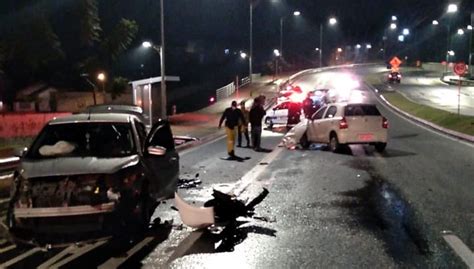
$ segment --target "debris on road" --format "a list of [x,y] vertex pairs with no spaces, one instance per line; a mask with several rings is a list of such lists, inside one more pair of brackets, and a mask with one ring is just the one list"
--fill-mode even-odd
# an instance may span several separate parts
[[265,187],[262,192],[247,204],[233,195],[230,195],[213,189],[213,196],[214,198],[206,202],[203,207],[195,207],[188,204],[175,193],[175,203],[180,215],[182,222],[188,226],[195,228],[205,228],[215,224],[227,224],[235,222],[240,217],[253,217],[255,214],[255,207],[265,199],[269,192]]
[[199,178],[199,173],[197,173],[194,178],[182,178],[178,179],[178,188],[184,189],[193,188],[197,187],[202,184],[202,182]]

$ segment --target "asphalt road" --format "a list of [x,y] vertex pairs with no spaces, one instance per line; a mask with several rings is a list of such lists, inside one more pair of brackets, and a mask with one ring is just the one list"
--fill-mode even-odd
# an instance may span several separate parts
[[[472,192],[474,183],[474,147],[416,125],[396,114],[379,102],[372,90],[362,84],[355,95],[350,96],[364,101],[377,103],[380,110],[390,123],[388,146],[385,153],[379,155],[371,147],[358,145],[340,154],[330,153],[322,145],[309,150],[288,150],[278,146],[284,130],[264,131],[263,146],[273,151],[265,153],[255,152],[249,149],[236,149],[237,155],[249,158],[241,162],[221,160],[226,157],[225,142],[222,138],[181,153],[181,178],[194,178],[198,172],[202,185],[179,190],[179,195],[191,204],[198,206],[211,198],[212,188],[225,190],[235,187],[242,191],[240,198],[244,199],[255,196],[264,186],[270,190],[269,196],[256,208],[257,218],[242,218],[233,229],[206,231],[194,231],[181,225],[177,212],[172,209],[172,199],[160,205],[154,216],[161,222],[144,235],[127,242],[113,241],[91,246],[65,266],[80,268],[102,266],[105,268],[169,268],[444,268],[465,268],[464,264],[443,239],[441,231],[449,230],[470,248],[474,250],[474,196]],[[11,268],[29,268],[51,259],[66,248],[50,250],[41,250],[21,262],[12,264]],[[18,247],[9,251],[7,242],[0,242],[0,264],[32,249]],[[318,82],[318,87],[330,82],[324,72],[305,75],[298,79],[308,85]],[[359,67],[342,70],[355,76],[378,71],[379,67]],[[76,245],[73,253],[81,252]],[[332,71],[330,76],[337,76],[337,72]]]

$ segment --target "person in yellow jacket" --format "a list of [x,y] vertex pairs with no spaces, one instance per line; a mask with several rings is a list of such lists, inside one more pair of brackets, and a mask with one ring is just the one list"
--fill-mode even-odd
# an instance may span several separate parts
[[243,115],[244,119],[243,121],[239,121],[238,132],[238,142],[237,147],[242,147],[242,134],[244,135],[247,143],[245,147],[250,148],[250,142],[248,129],[249,119],[249,110],[247,110],[245,106],[246,102],[241,100],[240,105],[240,109]]
[[231,106],[225,110],[220,119],[219,123],[218,128],[220,128],[225,119],[225,127],[227,139],[227,151],[230,158],[237,158],[234,151],[235,137],[235,133],[239,123],[239,121],[245,121],[244,117],[240,109],[237,108],[237,102],[232,100]]

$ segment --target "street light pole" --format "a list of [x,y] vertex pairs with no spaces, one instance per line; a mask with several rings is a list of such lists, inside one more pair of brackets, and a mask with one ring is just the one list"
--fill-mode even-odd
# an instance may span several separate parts
[[161,18],[161,46],[159,52],[160,52],[161,78],[161,113],[162,119],[166,119],[167,115],[167,102],[166,85],[165,64],[165,35],[164,30],[165,32],[164,23],[164,0],[160,0]]
[[449,60],[450,42],[450,38],[451,40],[450,35],[451,35],[450,32],[450,19],[447,26],[447,44],[446,57],[446,61],[445,72],[449,71],[448,70]]
[[281,17],[280,20],[280,55],[283,55],[283,25],[284,17]]
[[472,78],[474,73],[473,74],[472,65],[472,57],[473,51],[472,53],[473,41],[473,34],[474,28],[473,30],[474,24],[474,12],[471,12],[471,18],[470,27],[471,25],[470,34],[469,51],[469,58],[468,62],[469,66],[469,70],[470,78]]
[[249,61],[249,76],[250,82],[252,82],[253,64],[252,62],[253,58],[253,0],[250,0],[250,8],[249,12],[250,14],[249,18],[250,22],[249,21],[250,29],[250,36]]
[[322,58],[323,42],[323,25],[324,24],[320,23],[320,39],[319,56],[319,66],[321,69],[322,65]]

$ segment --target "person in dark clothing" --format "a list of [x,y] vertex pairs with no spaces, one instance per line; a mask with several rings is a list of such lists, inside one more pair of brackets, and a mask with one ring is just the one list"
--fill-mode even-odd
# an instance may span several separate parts
[[262,120],[266,113],[263,107],[263,98],[258,97],[254,99],[254,103],[249,113],[249,119],[251,126],[251,131],[252,145],[255,151],[261,151],[261,140],[262,124]]
[[310,118],[313,112],[313,101],[310,96],[310,94],[308,94],[306,98],[303,101],[303,105],[302,103],[304,114],[305,114],[305,118]]
[[297,124],[300,122],[301,110],[301,103],[291,102],[288,107],[288,120],[287,124],[288,126]]
[[245,121],[244,117],[240,109],[237,108],[237,102],[232,100],[231,106],[225,110],[220,119],[219,123],[218,128],[221,128],[223,122],[225,119],[225,127],[227,139],[227,152],[230,157],[235,158],[234,146],[235,142],[235,136],[236,128],[241,120],[241,122]]

